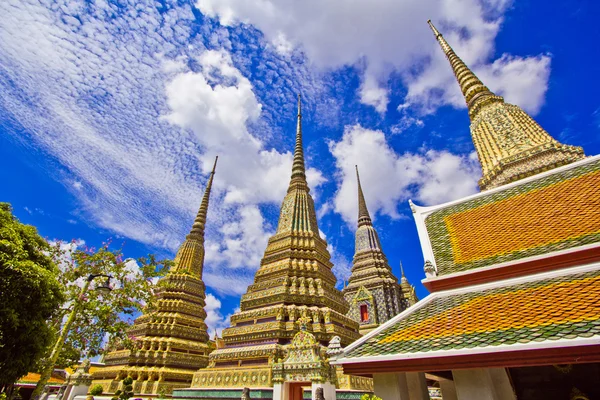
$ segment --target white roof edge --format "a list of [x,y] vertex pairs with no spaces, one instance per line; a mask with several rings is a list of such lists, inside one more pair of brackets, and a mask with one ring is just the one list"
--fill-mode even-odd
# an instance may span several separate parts
[[[593,263],[550,271],[491,282],[448,290],[435,292],[430,294],[422,300],[413,305],[369,333],[344,348],[344,354],[354,349],[390,326],[407,316],[423,307],[438,297],[444,297],[466,293],[485,290],[503,286],[507,286],[544,279],[552,278],[564,275],[589,272],[595,270],[600,269],[600,262]],[[351,360],[341,357],[331,363],[338,363],[342,360]],[[363,360],[368,357],[358,357],[352,359]],[[598,344],[600,344],[600,338],[598,338]],[[427,352],[426,354],[432,354],[432,352]]]
[[432,206],[420,206],[415,204],[411,201],[411,208],[415,214],[419,214],[423,215],[423,219],[433,212],[442,209],[480,197],[485,196],[531,182],[558,173],[600,160],[600,155],[596,155],[594,156],[589,156],[580,160],[563,166],[548,170],[532,176],[520,179],[516,181],[491,189],[448,202]]
[[[423,257],[425,262],[430,260],[437,272],[437,268],[430,239],[426,228],[424,214],[419,211],[419,207],[414,205],[411,200],[409,200],[411,207],[413,211],[413,217],[415,221],[416,226]],[[430,275],[426,273],[427,278]]]

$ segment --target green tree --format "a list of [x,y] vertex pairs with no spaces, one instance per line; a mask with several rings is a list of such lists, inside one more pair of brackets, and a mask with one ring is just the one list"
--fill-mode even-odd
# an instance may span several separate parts
[[[54,244],[52,254],[61,271],[59,282],[64,288],[67,300],[49,323],[56,332],[61,331],[48,357],[42,364],[42,376],[31,398],[40,395],[54,366],[59,365],[64,367],[73,365],[83,358],[91,358],[104,353],[108,347],[107,343],[120,342],[120,346],[132,348],[135,344],[135,338],[127,336],[127,332],[134,318],[144,310],[151,311],[153,307],[155,284],[158,278],[164,274],[171,264],[169,260],[158,260],[152,255],[137,259],[124,259],[122,250],[111,250],[109,241],[98,249],[83,247],[74,241],[70,243],[58,242]],[[112,286],[111,292],[101,292],[93,289],[108,283]],[[106,277],[90,278],[99,274],[110,276],[110,282],[106,282]]]
[[370,394],[366,393],[361,396],[361,400],[382,400],[381,398],[373,394]]
[[95,384],[90,388],[89,393],[90,394],[94,396],[98,396],[102,394],[103,393],[103,389],[102,385],[98,384]]
[[0,202],[0,389],[5,390],[21,377],[27,374],[44,354],[54,337],[52,327],[45,322],[50,319],[59,315],[59,308],[65,299],[62,285],[58,281],[59,270],[49,255],[50,247],[33,226],[22,224],[12,213],[11,205]]
[[127,377],[123,379],[122,384],[122,389],[116,391],[114,397],[110,400],[127,400],[133,396],[133,388],[132,386],[133,380],[131,377]]

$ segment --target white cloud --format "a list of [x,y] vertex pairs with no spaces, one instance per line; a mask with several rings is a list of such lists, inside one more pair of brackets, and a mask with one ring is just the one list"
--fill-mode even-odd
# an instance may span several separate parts
[[222,305],[220,300],[212,294],[208,293],[205,299],[206,304],[205,309],[207,316],[205,322],[207,325],[209,335],[212,339],[216,330],[220,337],[223,329],[229,326],[229,319],[231,314],[224,317],[221,312],[221,307]]
[[362,103],[373,106],[379,114],[385,114],[389,100],[388,95],[388,90],[381,87],[374,76],[367,74],[364,79],[359,90],[360,99]]
[[527,111],[533,114],[537,114],[540,110],[544,102],[545,96],[548,86],[551,58],[547,55],[543,55],[525,58],[512,56],[506,54],[492,63],[477,70],[478,75],[491,89],[504,96],[506,101],[520,106]]
[[336,285],[340,290],[343,286],[345,281],[346,284],[351,274],[352,264],[342,253],[338,252],[334,246],[328,243],[328,250],[331,256],[331,261],[334,265],[332,271],[337,279],[337,283]]
[[542,102],[547,80],[541,71],[540,57],[513,58],[510,65],[499,60],[489,63],[494,51],[494,40],[500,29],[503,14],[511,4],[512,0],[409,0],[405,1],[381,0],[366,2],[349,2],[342,0],[316,0],[296,1],[264,0],[257,2],[242,0],[197,0],[196,5],[205,15],[218,18],[225,27],[247,22],[255,26],[276,46],[285,48],[288,53],[291,46],[300,47],[312,62],[325,69],[364,62],[368,65],[359,94],[361,101],[376,108],[379,113],[383,112],[387,103],[386,89],[375,82],[384,82],[394,68],[402,73],[408,89],[407,99],[422,112],[429,113],[441,105],[448,104],[460,107],[464,105],[448,63],[425,22],[431,18],[443,32],[460,56],[476,70],[494,69],[499,76],[510,74],[516,68],[524,79],[533,79],[528,85],[536,88],[532,91],[523,90],[518,86],[493,77],[486,83],[504,93],[508,99],[514,98],[523,106],[534,112]]
[[340,182],[334,200],[335,211],[341,214],[344,220],[351,226],[355,226],[357,215],[357,188],[354,164],[358,165],[365,198],[372,217],[378,212],[394,218],[400,218],[397,208],[399,202],[406,201],[411,197],[428,205],[440,203],[471,194],[477,191],[476,181],[481,173],[474,154],[468,157],[459,156],[445,151],[428,150],[421,153],[409,153],[399,154],[394,151],[387,142],[384,133],[378,130],[370,130],[356,125],[347,127],[341,140],[329,144],[330,150],[335,158]]

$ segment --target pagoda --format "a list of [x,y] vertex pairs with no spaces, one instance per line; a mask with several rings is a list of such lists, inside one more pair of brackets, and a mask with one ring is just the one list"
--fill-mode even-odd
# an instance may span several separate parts
[[432,23],[427,21],[450,63],[467,105],[471,123],[470,127],[472,138],[482,169],[483,175],[479,182],[480,189],[484,190],[492,188],[563,165],[582,159],[584,155],[583,148],[562,144],[555,140],[534,120],[518,106],[506,103],[503,98],[490,91],[456,54]]
[[433,379],[445,400],[497,399],[502,400],[531,399],[563,399],[584,400],[600,398],[600,388],[597,383],[600,372],[600,162],[600,156],[584,157],[582,149],[557,143],[518,107],[507,104],[493,94],[464,66],[433,25],[428,22],[451,63],[469,107],[473,139],[482,164],[481,192],[443,204],[424,207],[410,202],[423,254],[425,278],[422,282],[431,294],[345,348],[332,363],[343,367],[346,374],[373,377],[375,395],[385,399],[428,399],[427,381]]
[[177,252],[174,262],[167,275],[159,280],[156,296],[156,308],[136,319],[128,334],[137,341],[137,350],[129,350],[118,346],[104,357],[106,367],[93,374],[93,383],[102,385],[105,393],[114,393],[119,389],[120,381],[127,376],[134,378],[133,391],[137,394],[163,395],[171,393],[173,389],[190,386],[194,372],[208,364],[208,355],[214,348],[207,333],[205,305],[205,286],[202,280],[205,250],[204,245],[205,227],[211,189],[217,162],[216,158],[200,206],[191,230]]
[[351,274],[348,285],[343,289],[344,296],[350,305],[348,316],[360,323],[360,333],[365,334],[393,317],[417,301],[414,289],[409,283],[402,270],[402,284],[398,284],[398,279],[394,275],[383,252],[377,232],[373,226],[361,186],[358,167],[356,167],[358,191],[358,227],[355,234],[355,252]]
[[[270,239],[253,282],[241,299],[240,310],[230,317],[231,326],[222,331],[223,346],[210,354],[208,368],[196,371],[190,391],[178,390],[175,397],[209,398],[225,396],[222,391],[232,390],[241,392],[241,388],[248,387],[259,397],[265,393],[274,398],[282,395],[281,388],[285,378],[283,363],[291,361],[288,356],[292,340],[300,331],[302,326],[305,337],[311,337],[311,350],[316,344],[321,350],[317,352],[323,356],[330,340],[337,336],[342,345],[347,345],[360,337],[358,323],[346,315],[349,310],[349,305],[340,291],[336,289],[336,278],[333,273],[326,241],[320,237],[314,205],[306,179],[302,140],[302,121],[300,96],[298,96],[297,130],[291,178],[281,209],[276,233]],[[326,357],[320,361],[328,376],[312,371],[309,375],[298,372],[295,379],[357,388],[361,385],[368,390],[372,387],[370,379],[362,378],[346,382],[343,376],[335,377],[335,370],[326,369]],[[228,396],[237,396],[237,392],[229,392]],[[278,372],[274,376],[274,366]]]

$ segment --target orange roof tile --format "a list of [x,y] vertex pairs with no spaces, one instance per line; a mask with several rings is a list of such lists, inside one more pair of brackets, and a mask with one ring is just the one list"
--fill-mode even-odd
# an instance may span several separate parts
[[600,159],[530,181],[486,194],[433,211],[425,221],[437,268],[438,275],[443,275],[571,248],[587,244],[600,242],[600,170]]

